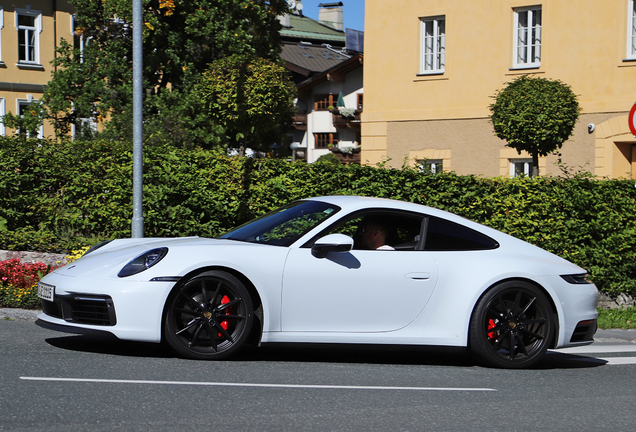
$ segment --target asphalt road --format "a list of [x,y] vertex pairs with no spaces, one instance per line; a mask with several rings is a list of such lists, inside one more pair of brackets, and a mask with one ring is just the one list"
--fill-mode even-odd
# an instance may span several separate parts
[[636,331],[600,331],[600,341],[588,347],[549,353],[534,369],[513,371],[477,367],[464,352],[401,348],[273,346],[245,352],[234,360],[215,362],[193,361],[176,358],[159,345],[100,340],[54,332],[36,326],[28,319],[0,319],[0,431],[89,431],[122,430],[163,431],[196,429],[246,431],[340,431],[491,430],[636,431]]

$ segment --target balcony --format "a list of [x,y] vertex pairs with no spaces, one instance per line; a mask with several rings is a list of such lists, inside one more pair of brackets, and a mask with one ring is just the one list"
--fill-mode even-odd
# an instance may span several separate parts
[[361,148],[359,145],[358,147],[354,147],[349,151],[344,152],[339,148],[333,147],[329,149],[333,154],[337,156],[341,163],[346,164],[361,164],[361,159],[360,154]]
[[340,114],[338,110],[332,110],[333,118],[333,123],[336,128],[340,129],[347,128],[356,129],[360,129],[360,111],[356,111],[354,116],[344,116]]
[[293,127],[298,130],[307,130],[307,113],[297,112],[292,116],[292,127]]

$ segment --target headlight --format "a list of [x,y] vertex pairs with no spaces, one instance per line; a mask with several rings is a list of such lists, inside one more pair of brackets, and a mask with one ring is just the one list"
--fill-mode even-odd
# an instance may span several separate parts
[[150,250],[137,257],[125,265],[118,274],[118,277],[127,277],[144,271],[161,261],[166,255],[169,248],[163,247]]
[[593,284],[593,283],[589,278],[588,273],[583,274],[565,275],[561,275],[562,278],[567,282],[571,284]]

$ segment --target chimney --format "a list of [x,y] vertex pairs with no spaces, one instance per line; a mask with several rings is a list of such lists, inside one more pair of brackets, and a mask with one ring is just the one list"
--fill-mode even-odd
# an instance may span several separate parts
[[327,25],[337,30],[343,31],[343,2],[333,2],[331,3],[320,3],[318,7],[320,8],[319,13],[319,22],[325,25]]
[[301,0],[287,0],[288,5],[289,9],[288,12],[283,15],[279,16],[279,20],[284,28],[291,28],[291,21],[290,14],[301,16],[300,17],[304,16],[302,14],[303,5]]
[[285,14],[278,17],[279,20],[283,28],[290,28],[291,26],[291,20],[290,15],[289,13],[285,13]]

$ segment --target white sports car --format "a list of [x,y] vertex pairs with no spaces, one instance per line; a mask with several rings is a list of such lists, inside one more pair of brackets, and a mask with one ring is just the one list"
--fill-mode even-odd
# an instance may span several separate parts
[[596,329],[597,289],[580,267],[528,243],[450,213],[412,203],[365,197],[332,196],[296,201],[244,225],[216,239],[194,237],[121,239],[102,243],[80,259],[43,277],[37,289],[44,309],[37,322],[42,327],[70,333],[113,336],[125,340],[167,343],[179,356],[196,359],[219,359],[230,355],[246,343],[286,342],[415,345],[468,347],[476,359],[485,365],[508,368],[528,367],[540,359],[547,349],[590,344]]

